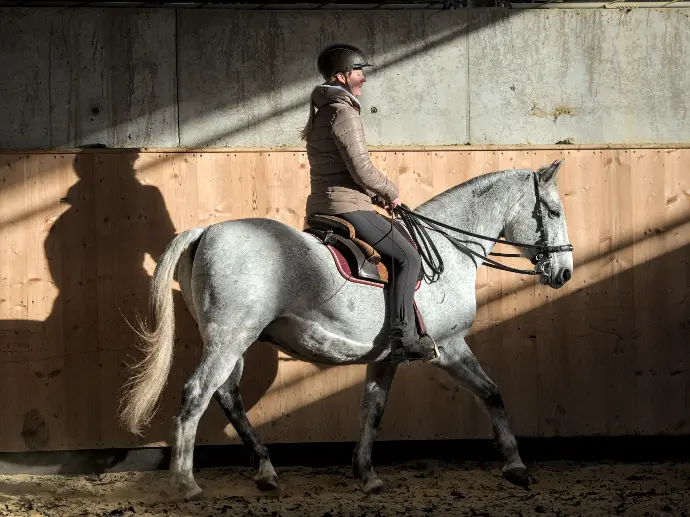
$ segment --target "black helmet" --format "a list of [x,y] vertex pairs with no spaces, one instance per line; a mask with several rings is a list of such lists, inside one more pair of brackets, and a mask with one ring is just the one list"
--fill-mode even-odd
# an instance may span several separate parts
[[345,73],[350,70],[373,66],[373,64],[368,62],[363,51],[353,45],[341,43],[337,43],[329,46],[322,50],[318,57],[317,63],[319,71],[323,77],[327,80],[337,73]]

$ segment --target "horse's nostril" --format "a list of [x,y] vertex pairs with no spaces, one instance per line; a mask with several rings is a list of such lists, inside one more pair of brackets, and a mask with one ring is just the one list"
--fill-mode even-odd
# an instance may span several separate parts
[[563,280],[566,282],[570,280],[571,278],[571,272],[569,269],[565,269],[563,273]]

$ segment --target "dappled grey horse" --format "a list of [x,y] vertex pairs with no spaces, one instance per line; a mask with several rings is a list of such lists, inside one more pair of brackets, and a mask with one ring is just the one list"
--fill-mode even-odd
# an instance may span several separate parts
[[[271,219],[255,218],[234,220],[185,231],[170,242],[156,267],[151,286],[151,324],[137,323],[145,357],[134,367],[120,413],[122,425],[137,435],[151,419],[169,373],[173,352],[174,316],[171,284],[176,277],[187,305],[198,325],[204,344],[200,362],[184,386],[180,412],[173,422],[171,469],[173,480],[184,490],[186,500],[202,495],[193,477],[193,452],[198,422],[214,396],[247,447],[257,473],[255,479],[260,488],[277,487],[277,478],[266,448],[246,416],[238,388],[243,368],[243,355],[256,340],[268,341],[290,356],[304,361],[326,364],[367,364],[359,439],[353,455],[354,473],[367,493],[383,486],[372,467],[372,447],[397,365],[389,360],[384,289],[347,281],[338,272],[328,248],[311,235]],[[422,284],[415,297],[429,334],[436,342],[441,355],[432,362],[484,402],[492,421],[495,438],[505,459],[504,477],[523,486],[529,483],[498,389],[482,369],[465,341],[476,314],[475,281],[478,267],[486,261],[496,238],[526,244],[521,253],[532,261],[540,281],[554,288],[562,287],[572,274],[573,264],[563,209],[555,180],[560,161],[534,172],[528,169],[500,171],[482,175],[439,194],[411,213],[486,237],[455,238],[432,230],[430,236],[444,262],[444,271],[436,281]]]

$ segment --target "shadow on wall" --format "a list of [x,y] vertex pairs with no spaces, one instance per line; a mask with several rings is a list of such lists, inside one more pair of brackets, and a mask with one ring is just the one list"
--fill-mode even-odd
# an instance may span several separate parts
[[[60,201],[68,207],[50,226],[44,241],[47,270],[28,281],[26,303],[41,303],[51,282],[58,293],[45,320],[8,319],[0,321],[0,352],[2,356],[3,384],[0,403],[10,415],[25,411],[22,424],[0,426],[0,442],[29,450],[77,449],[95,444],[106,446],[125,433],[118,425],[116,418],[120,391],[128,376],[126,363],[131,363],[137,354],[133,346],[134,334],[127,324],[136,322],[136,314],[147,315],[150,276],[144,266],[147,256],[157,262],[166,245],[176,234],[161,193],[156,187],[143,184],[136,178],[134,166],[138,153],[108,155],[86,154],[75,156],[73,169],[78,178]],[[196,325],[186,307],[179,291],[175,290],[176,335],[175,354],[170,383],[175,389],[166,389],[161,405],[161,414],[174,415],[179,409],[180,386],[197,362],[201,341]],[[248,353],[245,380],[242,385],[246,407],[252,408],[274,381],[278,366],[278,353],[272,348],[260,343]],[[167,420],[156,431],[167,439],[169,428]],[[129,435],[131,446],[138,443]]]

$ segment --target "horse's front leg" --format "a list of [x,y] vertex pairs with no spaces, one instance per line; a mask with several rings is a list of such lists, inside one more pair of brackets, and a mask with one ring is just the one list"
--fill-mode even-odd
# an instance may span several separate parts
[[499,389],[483,370],[463,338],[453,340],[444,347],[445,349],[438,360],[433,363],[450,374],[453,379],[483,401],[492,421],[494,435],[506,462],[503,468],[503,473],[507,480],[524,487],[529,485],[527,470],[520,457],[518,451],[517,442],[510,428]]
[[371,458],[373,445],[378,427],[382,418],[390,387],[396,371],[396,365],[391,363],[372,363],[367,366],[364,394],[361,406],[360,419],[360,436],[353,455],[353,473],[360,480],[363,492],[369,493],[379,489],[384,485],[374,471]]

